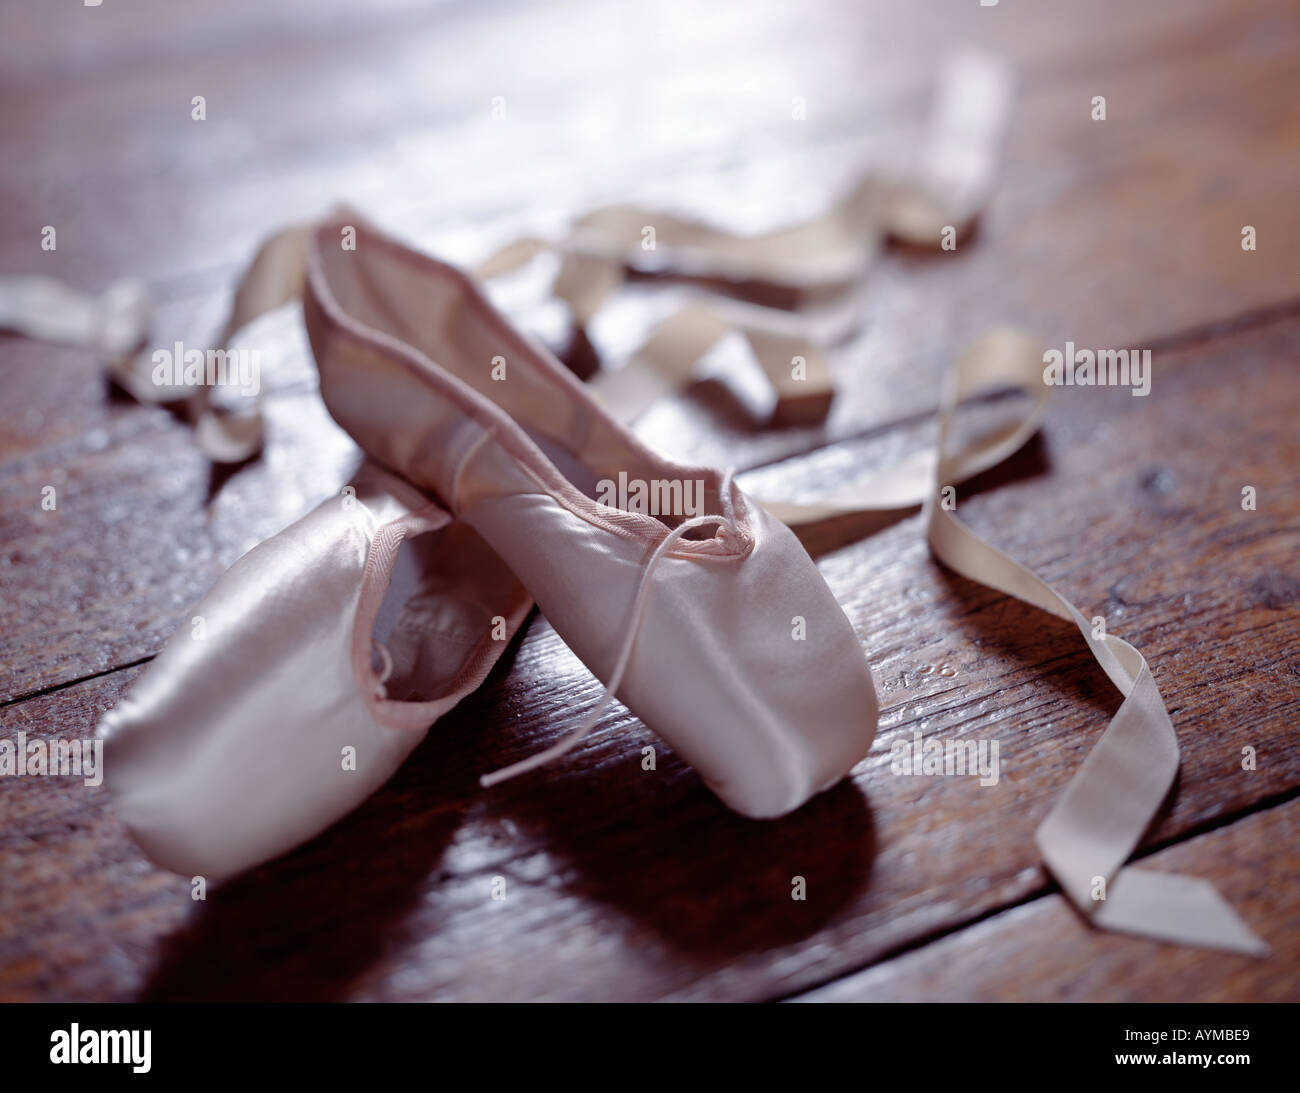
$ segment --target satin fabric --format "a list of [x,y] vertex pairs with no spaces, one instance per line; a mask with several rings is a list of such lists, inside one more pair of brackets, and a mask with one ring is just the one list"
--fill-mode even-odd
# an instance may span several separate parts
[[[813,305],[824,314],[814,322],[808,315],[701,295],[662,321],[625,367],[597,372],[588,382],[618,419],[631,422],[658,399],[682,388],[696,362],[725,335],[740,335],[774,390],[773,423],[790,424],[823,421],[834,396],[834,378],[824,349],[845,337],[861,318],[850,288],[865,278],[887,237],[921,248],[955,247],[969,236],[989,196],[1013,90],[1009,68],[987,55],[962,53],[943,65],[916,159],[907,175],[891,176],[874,169],[865,171],[847,191],[814,219],[760,234],[741,235],[659,209],[628,205],[607,206],[585,214],[559,239],[526,238],[509,243],[477,265],[476,275],[486,280],[524,265],[542,250],[560,253],[563,262],[552,292],[567,303],[576,323],[584,326],[632,271],[663,272],[715,282],[762,285],[803,309]],[[797,378],[790,367],[796,358],[803,363]]]
[[[592,467],[664,474],[668,464],[642,449],[588,398],[556,393],[550,367],[527,367],[495,392],[486,386],[489,364],[536,360],[536,350],[498,319],[486,321],[474,289],[444,266],[430,292],[428,266],[373,235],[368,241],[401,259],[334,264],[320,276],[306,310],[322,355],[322,387],[334,413],[380,457],[456,503],[529,578],[570,641],[601,674],[621,638],[615,620],[632,574],[665,536],[662,525],[613,511],[597,512],[552,461],[589,480]],[[1078,623],[1103,669],[1125,696],[1124,704],[1037,833],[1044,860],[1076,907],[1097,925],[1178,941],[1262,954],[1265,948],[1206,881],[1146,872],[1123,865],[1172,783],[1179,758],[1173,727],[1144,658],[1113,634],[1094,642],[1076,609],[1049,585],[970,531],[934,498],[1015,451],[1038,427],[1048,394],[1037,374],[1039,349],[1022,336],[1000,332],[981,340],[959,360],[940,418],[940,441],[845,495],[766,501],[766,508],[794,527],[839,513],[925,505],[927,536],[935,556],[965,575]],[[820,661],[797,704],[781,670],[805,671],[808,665],[767,635],[750,642],[747,624],[775,625],[756,605],[731,613],[724,582],[696,582],[696,568],[713,564],[777,574],[773,616],[796,609],[783,592],[800,587],[779,564],[793,553],[780,530],[738,492],[728,498],[743,518],[702,542],[681,542],[655,574],[652,604],[636,630],[639,669],[619,692],[669,735],[729,803],[753,815],[776,814],[835,778],[861,746],[856,725],[819,713]],[[965,236],[986,195],[1010,91],[1004,69],[986,59],[967,59],[947,69],[918,171],[905,185],[872,174],[818,220],[761,236],[739,237],[681,218],[626,206],[590,213],[565,240],[513,243],[478,268],[484,278],[519,265],[544,248],[564,256],[555,290],[582,323],[644,258],[639,246],[646,223],[655,226],[663,249],[654,261],[683,274],[765,281],[791,290],[806,302],[861,277],[885,235],[928,246]],[[742,333],[785,404],[814,415],[830,401],[831,377],[821,353],[825,323],[715,303],[692,305],[667,318],[625,368],[599,374],[592,385],[622,421],[686,383],[693,363],[721,337]],[[97,301],[39,278],[0,279],[0,323],[39,336],[103,345],[127,389],[138,379],[144,318],[138,292],[115,290]],[[268,240],[240,286],[229,329],[302,290],[306,230],[295,227]],[[1029,411],[1007,429],[953,453],[947,449],[950,422],[963,396],[1003,383],[1029,394]],[[816,607],[807,632],[830,634],[833,695],[858,696],[875,720],[874,693],[863,693],[842,632],[847,620],[824,609],[824,588],[814,584],[795,597]],[[215,459],[243,459],[261,439],[256,417],[233,421],[208,411],[205,392],[199,394],[199,441]],[[714,672],[754,668],[756,708],[740,688],[709,690],[705,664]],[[681,621],[721,622],[718,638],[682,639]],[[771,587],[766,577],[729,582],[752,603]],[[718,734],[687,731],[691,711],[717,715]],[[721,484],[712,470],[674,468],[710,481],[716,502]],[[446,350],[459,375],[426,367]],[[806,375],[797,381],[789,369],[794,353],[805,358]],[[612,572],[612,599],[590,578]],[[804,744],[790,736],[792,717],[804,722]],[[562,560],[567,544],[581,544],[578,563]],[[684,672],[692,686],[677,694],[673,674]],[[143,398],[176,397],[143,388]]]
[[[105,777],[119,815],[151,858],[170,870],[218,881],[282,853],[317,834],[373,793],[426,735],[428,727],[482,681],[531,607],[531,601],[509,570],[472,530],[408,484],[377,467],[365,466],[350,488],[239,559],[217,582],[98,730],[105,743]],[[398,599],[385,599],[396,571],[405,568],[409,586]]]
[[789,811],[841,778],[868,753],[879,713],[873,681],[857,637],[811,559],[793,534],[732,485],[724,498],[718,471],[674,464],[645,447],[551,356],[513,330],[465,275],[355,222],[356,250],[340,247],[341,222],[324,223],[310,236],[305,314],[326,405],[367,452],[435,495],[501,554],[571,648],[603,682],[608,678],[646,562],[672,522],[599,504],[542,452],[543,445],[585,482],[620,477],[703,482],[708,513],[735,512],[734,528],[721,521],[713,536],[677,541],[653,575],[653,587],[618,698],[693,766],[726,804],[748,817],[773,817]]

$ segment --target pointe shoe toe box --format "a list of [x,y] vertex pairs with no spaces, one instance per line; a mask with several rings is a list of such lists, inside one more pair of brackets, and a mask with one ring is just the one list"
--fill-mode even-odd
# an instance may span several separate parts
[[[782,816],[842,779],[869,751],[877,723],[878,705],[872,676],[852,627],[812,560],[790,530],[749,502],[752,548],[741,556],[664,556],[654,576],[632,657],[617,696],[686,761],[730,808],[755,819]],[[626,630],[649,547],[590,524],[541,493],[482,502],[465,515],[510,563],[561,637],[603,681],[609,678]]]

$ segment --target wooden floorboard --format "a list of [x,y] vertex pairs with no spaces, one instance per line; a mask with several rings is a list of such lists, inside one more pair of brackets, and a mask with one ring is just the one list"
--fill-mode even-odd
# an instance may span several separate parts
[[1269,961],[1187,947],[1161,947],[1158,960],[1151,960],[1151,942],[1093,930],[1056,894],[1009,910],[950,936],[799,997],[799,1001],[923,1001],[939,996],[960,1001],[1167,1001],[1260,1002],[1300,1002],[1300,986],[1294,976],[1277,973],[1300,962],[1300,894],[1293,880],[1300,866],[1300,801],[1292,799],[1143,859],[1143,868],[1172,872],[1189,871],[1214,882],[1274,945]]
[[[515,232],[558,224],[597,201],[634,198],[754,229],[815,212],[862,163],[898,164],[913,146],[937,64],[950,45],[983,44],[1015,60],[1021,84],[998,186],[979,236],[950,256],[890,252],[865,287],[861,328],[834,352],[838,400],[823,426],[770,430],[751,420],[719,381],[651,411],[638,430],[669,453],[752,469],[743,482],[762,496],[838,488],[928,442],[946,361],[965,338],[994,320],[1027,324],[1049,343],[1153,348],[1153,391],[1059,390],[1039,440],[959,495],[962,518],[1145,652],[1170,709],[1184,754],[1180,782],[1144,841],[1154,863],[1214,879],[1275,951],[1261,963],[1092,933],[1065,908],[1039,865],[1032,833],[1117,706],[1117,697],[1070,629],[944,571],[927,555],[917,515],[831,524],[809,539],[876,672],[883,713],[877,745],[848,781],[785,820],[757,825],[728,813],[671,753],[641,772],[647,729],[615,705],[583,748],[547,771],[484,794],[474,779],[561,736],[600,690],[540,617],[480,690],[440,723],[388,787],[316,841],[194,903],[187,882],[151,867],[114,817],[103,790],[64,779],[10,779],[0,791],[0,998],[598,998],[1296,998],[1294,843],[1300,719],[1300,377],[1299,161],[1300,107],[1282,89],[1300,79],[1300,13],[1284,0],[1012,5],[882,4],[611,8],[575,2],[424,7],[411,1],[204,5],[179,17],[161,0],[98,9],[12,6],[0,14],[0,272],[48,272],[94,288],[126,274],[148,279],[160,343],[209,337],[239,264],[265,231],[346,197],[416,241],[467,260]],[[82,736],[118,700],[226,565],[345,484],[360,455],[324,411],[294,315],[248,333],[264,353],[269,445],[261,459],[216,482],[182,421],[110,392],[93,355],[0,336],[0,735]],[[889,746],[913,734],[998,740],[1000,783],[892,776]],[[619,312],[600,345],[633,342],[664,296],[647,287]],[[45,223],[59,226],[58,252],[38,250]],[[208,96],[208,121],[189,120],[191,95]],[[490,121],[492,95],[507,96],[508,122]],[[788,119],[793,94],[807,97],[808,121]],[[1092,95],[1107,95],[1107,121],[1088,118]],[[1258,251],[1240,250],[1241,225],[1257,227]],[[1241,511],[1243,485],[1257,487],[1258,510]],[[807,879],[808,901],[789,899],[794,875]],[[58,489],[57,511],[41,511],[43,486]]]
[[[604,716],[590,743],[551,770],[485,795],[473,779],[561,736],[597,697],[598,687],[540,619],[487,686],[440,723],[391,785],[320,840],[193,905],[185,883],[148,867],[110,816],[102,791],[29,781],[9,792],[30,807],[4,845],[10,899],[52,910],[39,944],[88,928],[134,937],[134,960],[64,969],[66,985],[94,996],[292,997],[315,993],[368,998],[780,997],[1047,890],[1032,832],[1115,709],[1118,699],[1071,628],[945,572],[929,558],[914,516],[821,557],[822,570],[856,626],[878,678],[884,709],[879,740],[852,780],[779,823],[753,824],[727,813],[671,755],[654,775],[640,771],[641,747],[653,738],[620,708]],[[1177,392],[1143,401],[1123,391],[1070,392],[1047,424],[1041,449],[959,498],[959,513],[1146,652],[1173,715],[1185,754],[1178,788],[1147,839],[1157,845],[1256,808],[1300,783],[1300,676],[1295,667],[1297,541],[1294,427],[1300,389],[1275,382],[1300,324],[1294,319],[1185,351],[1166,371]],[[917,779],[890,774],[889,747],[917,731],[928,737],[998,740],[1003,771],[996,787],[969,778]],[[0,710],[2,729],[80,736],[135,676],[132,668]],[[387,914],[397,920],[363,970],[339,959],[361,924],[378,931]],[[49,862],[79,852],[84,866],[52,893]],[[7,944],[6,965],[37,968],[34,937]],[[1219,418],[1220,456],[1210,461],[1198,427]],[[1253,479],[1263,504],[1243,513],[1236,482]],[[489,899],[492,878],[506,876],[511,895],[502,908]],[[1226,455],[1249,422],[1255,454]],[[789,900],[792,876],[808,882],[807,903]],[[11,988],[39,994],[39,984],[15,975]],[[1257,770],[1242,770],[1243,747],[1256,749]]]
[[[250,17],[249,42],[231,57],[221,50],[232,36],[176,31],[187,44],[142,66],[124,43],[120,63],[23,91],[0,122],[5,145],[21,148],[0,174],[0,260],[7,269],[41,268],[91,286],[128,274],[146,278],[168,308],[159,319],[158,339],[210,336],[220,310],[211,306],[265,232],[345,199],[409,236],[452,256],[475,257],[514,233],[554,226],[598,201],[638,199],[752,229],[814,213],[867,163],[895,167],[910,155],[941,58],[934,41],[991,47],[1019,63],[1020,87],[1001,174],[981,239],[951,255],[892,257],[864,294],[862,327],[835,355],[840,392],[832,418],[821,428],[765,430],[716,389],[653,412],[642,428],[652,443],[714,461],[737,449],[774,459],[934,406],[941,373],[959,342],[993,321],[1018,321],[1056,343],[1132,345],[1298,296],[1300,277],[1288,240],[1300,235],[1294,145],[1300,110],[1275,88],[1294,84],[1300,59],[1280,46],[1299,18],[1284,0],[1260,0],[1238,15],[1213,4],[1104,4],[1045,4],[1016,16],[940,5],[879,5],[853,35],[838,4],[821,8],[747,7],[742,22],[720,13],[675,38],[648,16],[645,50],[575,50],[561,69],[537,41],[591,21],[587,6],[563,5],[527,16],[489,5],[422,23],[399,5],[369,29],[312,20],[310,33],[254,35],[269,16]],[[620,310],[610,344],[627,344],[657,313],[652,301]],[[495,84],[506,85],[521,117],[494,125],[487,113]],[[189,97],[216,81],[208,121],[189,120]],[[783,97],[797,88],[815,106],[804,123],[790,121]],[[91,54],[85,19],[49,16]],[[39,252],[40,227],[54,223],[63,235],[59,253]],[[1103,91],[1113,100],[1106,122],[1092,122],[1087,103]],[[467,77],[454,61],[477,48],[488,66]],[[1242,224],[1256,226],[1260,249],[1247,255],[1239,247]],[[619,22],[607,15],[589,33],[616,34]],[[789,21],[800,27],[800,51],[789,47]],[[384,67],[383,96],[367,74]],[[719,51],[738,58],[716,72]],[[590,86],[608,90],[589,108]]]

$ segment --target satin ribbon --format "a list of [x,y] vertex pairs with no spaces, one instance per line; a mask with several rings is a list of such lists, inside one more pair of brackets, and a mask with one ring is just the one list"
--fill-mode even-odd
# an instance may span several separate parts
[[[147,342],[150,332],[150,312],[145,287],[135,280],[118,281],[99,297],[45,276],[0,276],[0,327],[35,339],[93,349],[103,355],[110,378],[141,404],[178,404],[194,427],[198,444],[214,463],[240,463],[259,453],[263,442],[263,422],[257,398],[246,412],[235,414],[215,404],[213,388],[205,384],[155,383],[153,357]],[[284,304],[301,298],[304,280],[305,226],[280,231],[265,241],[240,278],[230,313],[213,347],[227,348],[236,334],[255,319]]]
[[[1268,950],[1206,881],[1125,866],[1174,781],[1179,761],[1175,731],[1146,662],[1135,648],[1111,634],[1095,640],[1085,617],[1047,583],[974,533],[939,502],[940,492],[994,466],[1018,450],[1040,426],[1049,393],[1042,380],[1042,348],[1025,334],[1005,329],[984,334],[956,360],[939,413],[937,443],[843,493],[793,500],[764,499],[765,508],[796,528],[834,516],[922,507],[930,549],[949,569],[1075,623],[1124,702],[1035,835],[1046,865],[1073,905],[1096,926],[1172,941],[1259,955]],[[1003,68],[987,59],[966,58],[951,67],[942,83],[919,171],[906,185],[871,175],[816,221],[760,236],[738,237],[692,221],[625,205],[585,215],[563,240],[524,239],[497,252],[476,269],[484,279],[517,269],[546,249],[563,256],[554,289],[584,325],[622,283],[628,271],[649,268],[640,243],[644,226],[656,228],[654,267],[693,277],[760,282],[784,288],[801,301],[822,299],[861,279],[885,237],[933,247],[948,228],[958,240],[968,232],[986,197],[1011,86]],[[702,298],[666,318],[623,368],[599,375],[594,384],[615,412],[630,421],[658,399],[685,388],[695,362],[723,337],[742,334],[783,400],[802,404],[801,413],[823,412],[834,386],[825,356],[799,315]],[[254,454],[261,442],[260,413],[232,419],[212,408],[207,391],[154,389],[140,352],[148,326],[141,291],[120,285],[99,300],[42,278],[0,278],[0,324],[36,337],[98,347],[110,358],[113,377],[144,402],[188,400],[202,448],[218,461],[238,461]],[[222,343],[248,321],[302,294],[305,227],[279,232],[263,245],[239,284]],[[952,427],[959,404],[987,391],[1011,387],[1027,396],[1027,408],[1008,425],[953,450]],[[794,380],[789,369],[792,356],[804,357],[807,379]]]
[[[998,329],[981,336],[956,360],[939,414],[934,453],[905,460],[898,474],[888,472],[873,479],[853,498],[821,499],[811,505],[766,505],[792,519],[808,521],[849,511],[879,511],[923,505],[927,540],[935,556],[956,573],[1075,623],[1097,661],[1125,700],[1036,833],[1036,841],[1048,868],[1070,901],[1088,920],[1101,927],[1171,941],[1261,956],[1269,950],[1207,881],[1192,877],[1155,873],[1125,865],[1172,786],[1180,761],[1175,731],[1147,663],[1137,649],[1111,633],[1094,639],[1090,622],[1068,600],[1038,576],[973,532],[941,503],[942,491],[990,468],[1017,451],[1039,428],[1049,392],[1042,378],[1042,347],[1033,339],[1015,330]],[[1028,408],[1014,421],[955,450],[950,441],[959,404],[988,392],[1016,388],[1028,396]]]
[[[801,224],[757,235],[736,235],[681,216],[632,205],[610,206],[582,216],[562,239],[529,238],[510,243],[480,263],[474,273],[485,280],[518,269],[548,249],[563,256],[552,292],[568,304],[575,322],[584,327],[630,272],[670,272],[679,277],[774,287],[803,304],[832,301],[860,283],[888,237],[917,246],[939,249],[947,235],[954,247],[967,237],[989,194],[1012,91],[1006,67],[985,56],[964,55],[949,63],[942,72],[915,170],[904,181],[870,171],[821,216]],[[696,362],[726,335],[741,334],[776,393],[776,419],[783,424],[821,420],[829,409],[835,386],[824,346],[800,314],[715,299],[699,299],[665,319],[624,367],[599,373],[589,381],[616,415],[631,422],[657,400],[682,388]],[[644,247],[649,229],[655,234],[653,251]]]
[[[940,502],[941,493],[994,466],[1016,452],[1040,428],[1049,393],[1042,377],[1042,346],[1021,332],[1001,328],[979,338],[956,361],[939,414],[938,443],[841,494],[798,500],[762,499],[765,508],[795,528],[840,515],[923,507],[927,539],[934,556],[959,574],[1076,623],[1103,670],[1125,698],[1120,708],[1035,835],[1047,867],[1073,905],[1096,926],[1167,940],[1256,955],[1268,950],[1207,881],[1124,866],[1171,788],[1180,761],[1176,735],[1150,670],[1138,650],[1112,634],[1094,640],[1088,619],[1047,583],[971,531]],[[623,271],[645,260],[637,251],[645,227],[655,230],[656,263],[690,277],[768,283],[807,296],[861,279],[882,239],[893,236],[915,245],[936,246],[946,228],[955,240],[967,234],[985,200],[1008,107],[1010,81],[1001,66],[984,58],[965,58],[950,66],[941,85],[919,174],[905,185],[869,176],[823,217],[798,227],[754,237],[738,237],[688,220],[625,205],[584,216],[564,241],[523,240],[495,253],[478,268],[481,277],[513,270],[547,247],[565,256],[554,292],[568,303],[576,321],[585,324],[622,280]],[[656,400],[686,388],[693,364],[725,335],[742,333],[782,399],[791,398],[790,356],[798,354],[811,364],[804,396],[817,404],[832,386],[821,348],[794,332],[765,338],[762,324],[729,313],[724,305],[695,303],[667,317],[624,368],[599,375],[593,384],[614,412],[631,421]],[[953,420],[959,404],[983,392],[1016,388],[1029,398],[1020,418],[955,450],[951,449]]]
[[[954,244],[965,238],[987,198],[1010,97],[1010,80],[1005,68],[987,57],[961,56],[943,70],[915,169],[905,182],[869,172],[821,216],[799,225],[753,236],[735,235],[684,217],[630,205],[610,206],[582,216],[564,238],[515,240],[476,266],[475,274],[485,280],[517,270],[547,250],[561,255],[561,263],[552,291],[568,304],[575,322],[583,327],[631,272],[670,270],[674,275],[777,286],[804,303],[837,299],[862,280],[886,237],[934,249],[949,230]],[[699,360],[725,336],[740,334],[777,396],[774,422],[789,424],[823,420],[833,399],[834,383],[819,325],[800,314],[705,296],[664,319],[625,367],[599,372],[590,382],[615,414],[631,422],[657,400],[680,389]],[[96,348],[105,355],[112,379],[141,403],[181,403],[196,428],[198,444],[215,463],[239,463],[255,455],[263,444],[263,421],[257,398],[239,415],[215,405],[209,385],[156,385],[148,349],[149,320],[143,285],[123,281],[100,299],[43,277],[0,277],[0,326],[36,338]],[[305,224],[280,231],[265,240],[237,286],[230,315],[215,343],[224,348],[248,322],[301,296]],[[655,250],[642,249],[645,227],[655,229]],[[842,307],[841,314],[851,323],[854,311]]]

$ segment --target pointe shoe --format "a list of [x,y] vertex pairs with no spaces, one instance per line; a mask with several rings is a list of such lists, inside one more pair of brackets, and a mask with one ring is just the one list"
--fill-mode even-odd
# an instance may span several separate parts
[[[438,498],[504,559],[572,650],[646,725],[672,747],[733,810],[755,818],[783,815],[842,778],[868,751],[879,715],[873,681],[854,631],[811,559],[788,528],[769,516],[726,476],[712,469],[679,465],[651,451],[611,416],[550,354],[513,329],[469,279],[452,267],[412,251],[353,219],[355,250],[340,247],[344,219],[328,221],[309,235],[304,303],[307,326],[329,412],[369,454]],[[574,737],[504,772],[512,775],[566,751]],[[656,482],[671,512],[638,511]],[[634,500],[606,505],[622,483]]]
[[98,729],[105,742],[105,778],[119,815],[151,858],[172,871],[217,881],[268,860],[311,838],[362,802],[392,774],[439,717],[480,684],[533,605],[519,583],[476,533],[408,484],[369,464],[348,489],[236,561],[193,611],[192,623],[174,637]]

